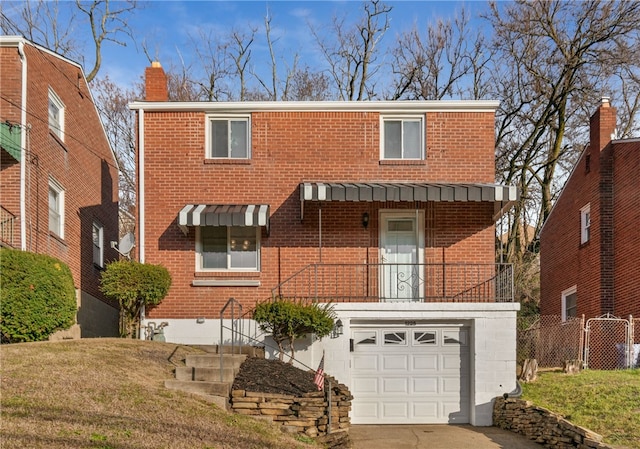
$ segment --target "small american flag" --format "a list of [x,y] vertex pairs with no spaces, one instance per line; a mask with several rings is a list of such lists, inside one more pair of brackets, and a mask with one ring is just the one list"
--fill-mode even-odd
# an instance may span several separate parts
[[324,352],[323,350],[323,355],[321,359],[320,363],[316,371],[314,378],[314,383],[317,387],[319,391],[323,390],[324,386]]

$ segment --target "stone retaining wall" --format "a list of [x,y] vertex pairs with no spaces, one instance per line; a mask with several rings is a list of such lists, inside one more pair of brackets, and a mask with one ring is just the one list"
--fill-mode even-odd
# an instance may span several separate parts
[[565,419],[560,415],[521,399],[511,398],[497,398],[494,405],[493,420],[494,426],[521,434],[532,440],[549,448],[560,449],[613,449],[615,448],[602,442],[602,436],[582,427],[573,424]]
[[[325,392],[318,392],[306,393],[301,397],[279,394],[256,392],[241,390],[232,390],[231,395],[231,409],[235,413],[268,419],[281,426],[284,431],[306,435],[313,438],[321,437],[327,435],[329,422],[328,404]],[[350,426],[349,413],[353,397],[345,385],[332,382],[331,395],[331,434],[341,432],[348,439],[347,432]],[[328,440],[343,440],[336,435]]]

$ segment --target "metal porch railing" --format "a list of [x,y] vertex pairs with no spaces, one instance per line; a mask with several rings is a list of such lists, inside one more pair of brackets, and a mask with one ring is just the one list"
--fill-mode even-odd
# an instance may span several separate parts
[[370,264],[311,264],[305,267],[272,289],[272,296],[290,299],[341,302],[513,302],[513,269],[511,264],[424,264],[372,263]]
[[0,240],[2,244],[7,246],[14,247],[15,240],[14,233],[14,229],[16,221],[16,216],[0,205]]

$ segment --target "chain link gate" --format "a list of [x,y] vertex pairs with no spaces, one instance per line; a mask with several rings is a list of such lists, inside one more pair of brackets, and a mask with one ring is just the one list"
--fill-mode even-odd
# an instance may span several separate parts
[[631,316],[627,319],[619,318],[608,314],[601,317],[586,320],[585,333],[584,368],[605,370],[626,369],[640,367],[640,344],[634,344],[634,321]]

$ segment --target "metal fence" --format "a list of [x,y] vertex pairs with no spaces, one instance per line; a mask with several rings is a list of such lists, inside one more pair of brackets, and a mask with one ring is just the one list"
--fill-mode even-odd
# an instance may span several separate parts
[[366,264],[312,264],[305,267],[287,279],[272,290],[273,297],[308,300],[342,302],[395,302],[399,301],[442,302],[513,302],[513,269],[511,264],[469,264],[465,263],[434,264],[368,263]]
[[518,318],[517,349],[517,363],[521,364],[527,359],[536,359],[540,368],[563,367],[566,360],[579,361],[583,368],[611,370],[617,369],[640,368],[640,319],[630,317],[627,319],[606,315],[601,317],[593,318],[586,320],[584,316],[569,318],[563,321],[560,316],[544,316],[524,317]]

